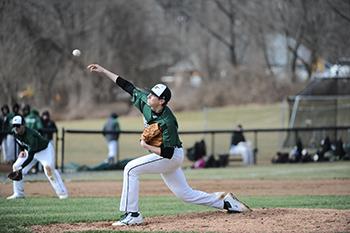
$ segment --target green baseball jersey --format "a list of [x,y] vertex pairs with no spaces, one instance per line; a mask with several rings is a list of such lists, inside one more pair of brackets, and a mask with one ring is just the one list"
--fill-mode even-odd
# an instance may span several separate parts
[[27,150],[28,151],[28,155],[29,157],[33,157],[35,153],[36,153],[47,148],[49,141],[40,135],[38,131],[26,127],[23,135],[19,135],[15,133],[15,132],[13,128],[13,133],[15,137],[17,142],[20,146],[22,148]]
[[138,108],[143,115],[146,124],[158,123],[162,131],[163,145],[165,147],[181,147],[182,143],[180,140],[178,133],[178,124],[176,118],[172,112],[169,107],[165,106],[161,113],[155,113],[147,103],[147,98],[148,94],[136,88],[133,91],[132,102],[135,107]]
[[26,126],[32,129],[37,130],[41,130],[43,127],[43,125],[40,117],[37,111],[33,109],[29,115],[25,117],[25,120]]

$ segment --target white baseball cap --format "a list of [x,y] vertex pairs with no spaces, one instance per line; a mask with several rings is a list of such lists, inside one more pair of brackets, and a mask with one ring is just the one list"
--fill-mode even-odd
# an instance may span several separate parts
[[157,84],[151,89],[151,93],[159,98],[161,98],[165,100],[167,103],[170,100],[171,96],[171,92],[169,88],[166,85],[162,84]]
[[19,115],[16,115],[12,120],[12,124],[13,126],[20,125],[24,125],[25,123],[23,117]]

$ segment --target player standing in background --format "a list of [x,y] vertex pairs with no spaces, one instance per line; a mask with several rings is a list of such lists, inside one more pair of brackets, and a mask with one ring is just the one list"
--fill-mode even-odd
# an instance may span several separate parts
[[[119,133],[106,133],[104,132],[103,134],[107,142],[108,146],[108,150],[107,163],[111,165],[118,161],[118,145]],[[107,120],[103,127],[103,131],[120,131],[120,126],[118,120],[118,115],[115,113],[111,113],[110,117]]]
[[14,103],[12,107],[12,112],[9,111],[9,106],[5,105],[1,108],[4,118],[4,126],[3,128],[5,132],[8,132],[4,137],[2,142],[3,156],[5,162],[10,163],[11,163],[16,160],[16,155],[18,151],[18,147],[15,142],[15,139],[11,133],[10,134],[11,128],[11,123],[12,119],[15,115],[19,114],[20,107],[18,103]]
[[[25,121],[23,117],[18,115],[12,119],[13,132],[15,136],[17,142],[20,146],[21,150],[16,161],[13,165],[13,171],[21,171],[23,175],[27,174],[27,173],[36,162],[38,161],[43,165],[45,173],[51,185],[60,199],[64,199],[68,197],[68,193],[59,173],[55,168],[55,153],[54,149],[52,145],[48,140],[43,137],[35,130],[29,128],[25,125]],[[24,198],[24,183],[23,179],[18,181],[13,181],[13,194],[6,199],[11,199]]]
[[26,126],[30,128],[39,131],[37,132],[41,132],[41,130],[43,127],[43,126],[39,113],[36,109],[32,109],[28,115],[24,117],[26,124]]
[[2,136],[1,147],[1,148],[3,159],[4,162],[11,163],[11,161],[8,161],[7,158],[6,154],[7,142],[7,135],[9,134],[10,130],[9,124],[8,115],[10,111],[8,105],[6,104],[1,107],[1,111],[2,117],[1,115],[2,120],[2,124],[1,129],[2,133],[1,138]]
[[49,111],[44,111],[41,115],[41,120],[43,128],[42,129],[42,133],[41,133],[43,137],[47,139],[54,145],[53,136],[54,133],[57,132],[57,127],[54,121],[51,119]]
[[139,175],[149,173],[159,173],[167,186],[176,196],[185,202],[213,207],[220,209],[224,209],[230,212],[246,212],[251,209],[241,202],[231,193],[224,194],[222,193],[208,193],[197,190],[193,190],[188,184],[181,167],[184,157],[184,151],[182,147],[182,143],[179,138],[177,120],[167,104],[171,97],[171,92],[169,88],[162,84],[157,84],[152,88],[150,93],[143,92],[128,81],[97,64],[92,64],[87,67],[91,72],[94,72],[110,79],[132,96],[132,103],[143,114],[144,122],[146,127],[153,123],[157,123],[161,126],[163,143],[160,147],[151,146],[141,139],[139,144],[145,149],[151,153],[133,160],[128,163],[124,169],[123,187],[120,205],[120,211],[125,212],[119,220],[112,224],[114,226],[140,224],[144,221],[139,210]]
[[253,165],[254,163],[254,153],[252,148],[251,147],[250,142],[247,142],[244,136],[243,132],[243,128],[241,124],[238,124],[235,129],[231,137],[231,146],[229,151],[229,155],[231,156],[240,155],[242,156],[243,162],[246,165]]
[[22,109],[22,115],[25,119],[30,113],[31,108],[29,104],[25,104],[23,108]]

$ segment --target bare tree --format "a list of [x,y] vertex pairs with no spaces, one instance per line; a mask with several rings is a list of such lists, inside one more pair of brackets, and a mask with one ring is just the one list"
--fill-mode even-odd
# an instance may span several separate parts
[[330,8],[339,16],[345,20],[350,23],[349,8],[350,10],[350,2],[348,1],[342,1],[344,0],[338,1],[332,1],[327,0],[327,3]]
[[239,28],[245,21],[246,5],[245,1],[235,0],[216,0],[212,2],[210,1],[178,1],[158,0],[157,2],[166,10],[175,15],[175,17],[183,17],[194,22],[212,37],[214,38],[227,48],[229,52],[230,61],[233,66],[236,66],[241,63],[242,59],[240,59],[244,56],[245,38],[242,32]]
[[[0,0],[0,66],[1,104],[17,101],[28,102],[41,107],[64,108],[77,111],[91,103],[111,102],[124,98],[119,90],[109,82],[96,78],[87,78],[86,65],[92,62],[98,62],[117,72],[143,87],[159,82],[159,78],[167,72],[167,68],[183,60],[190,60],[210,80],[216,80],[223,74],[231,73],[225,76],[229,78],[239,74],[233,70],[267,68],[272,76],[271,55],[269,49],[269,35],[283,35],[288,38],[287,43],[291,80],[295,83],[297,67],[302,66],[306,69],[310,76],[320,57],[335,63],[339,57],[350,56],[350,48],[348,40],[350,36],[348,15],[350,4],[345,0],[324,1],[310,0],[282,0],[259,1],[227,0],[199,1],[185,0],[174,1],[166,0],[121,0],[117,1],[69,0],[10,0]],[[18,94],[25,89],[32,89],[34,94],[31,98],[21,99]],[[72,57],[71,52],[75,47],[82,50],[81,57]],[[310,56],[306,57],[300,53],[302,47],[310,51]]]
[[[310,78],[318,58],[322,57],[331,61],[335,57],[339,57],[341,52],[343,55],[349,52],[348,43],[346,41],[349,34],[348,30],[342,30],[348,26],[348,23],[340,21],[341,15],[337,16],[333,13],[336,8],[329,8],[329,2],[313,0],[308,1],[304,0],[294,1],[286,1],[279,2],[277,10],[279,12],[280,26],[287,38],[292,38],[291,43],[287,45],[292,55],[291,61],[292,81],[296,81],[296,74],[295,74],[297,62],[298,61],[305,67]],[[306,46],[310,52],[310,58],[307,60],[299,54],[300,45]],[[350,8],[346,1],[337,1],[340,3]],[[334,51],[341,47],[342,52]]]

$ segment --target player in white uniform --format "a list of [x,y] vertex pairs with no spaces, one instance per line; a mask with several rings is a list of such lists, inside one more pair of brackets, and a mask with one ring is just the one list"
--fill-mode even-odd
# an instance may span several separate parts
[[[22,151],[20,152],[16,161],[13,165],[13,171],[21,171],[24,176],[28,171],[39,161],[44,168],[45,173],[50,183],[57,195],[61,199],[65,199],[68,197],[68,193],[59,173],[55,168],[55,153],[54,149],[52,145],[48,140],[43,137],[35,130],[29,128],[25,125],[25,121],[23,117],[18,115],[12,119],[13,131],[15,137],[18,144],[19,144]],[[23,179],[19,181],[13,181],[13,189],[14,193],[6,199],[16,199],[25,197],[24,192],[24,183]]]
[[187,182],[181,167],[184,157],[184,151],[178,135],[178,125],[175,116],[167,105],[171,97],[171,93],[169,88],[162,84],[158,84],[153,87],[150,93],[146,93],[136,88],[133,84],[119,76],[111,72],[97,64],[92,64],[87,67],[91,72],[95,72],[109,78],[132,96],[132,103],[143,115],[146,126],[153,123],[157,123],[161,126],[163,142],[160,147],[151,146],[141,139],[140,144],[143,148],[151,153],[133,160],[128,163],[124,169],[123,187],[120,205],[120,211],[125,212],[119,220],[112,224],[114,226],[140,224],[143,222],[138,203],[139,199],[139,175],[149,173],[159,173],[167,186],[176,196],[186,202],[196,204],[210,206],[219,209],[225,209],[229,212],[245,212],[251,210],[230,193],[226,194],[220,193],[208,193],[201,191],[192,189]]

